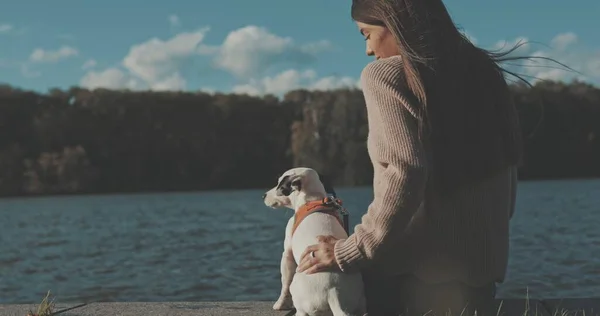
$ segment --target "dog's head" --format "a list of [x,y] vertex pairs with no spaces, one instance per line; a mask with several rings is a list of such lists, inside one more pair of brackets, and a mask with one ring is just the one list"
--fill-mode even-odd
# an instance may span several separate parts
[[335,191],[328,181],[321,175],[313,169],[309,168],[294,168],[287,171],[279,177],[277,185],[265,193],[263,196],[264,203],[268,206],[274,208],[287,207],[295,210],[301,205],[307,202],[324,198],[329,194],[335,195]]

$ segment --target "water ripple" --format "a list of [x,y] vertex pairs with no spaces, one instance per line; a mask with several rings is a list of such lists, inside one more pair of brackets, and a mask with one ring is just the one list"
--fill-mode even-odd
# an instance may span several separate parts
[[[55,197],[0,200],[0,207],[3,217],[0,226],[0,303],[37,303],[49,289],[63,302],[92,300],[99,301],[197,301],[220,300],[275,300],[280,290],[279,262],[283,245],[283,233],[291,211],[267,209],[257,197],[262,192],[254,191]],[[531,297],[586,297],[600,292],[597,276],[600,272],[600,203],[595,197],[600,195],[600,181],[550,181],[521,183],[516,213],[511,226],[511,254],[507,279],[498,291],[501,297],[524,297],[528,292]],[[370,188],[338,189],[351,213],[351,225],[355,224],[369,204],[372,193]]]

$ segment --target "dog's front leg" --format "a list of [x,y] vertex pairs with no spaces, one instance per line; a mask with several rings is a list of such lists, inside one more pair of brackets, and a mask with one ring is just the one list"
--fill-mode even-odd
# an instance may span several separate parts
[[293,216],[288,223],[286,230],[286,235],[284,243],[284,251],[283,251],[280,265],[281,279],[282,286],[280,295],[277,301],[273,306],[273,310],[289,310],[294,308],[292,298],[290,291],[290,286],[292,282],[297,266],[293,256],[291,241],[291,230],[293,223]]
[[282,255],[281,264],[281,278],[282,286],[280,295],[276,303],[274,304],[273,309],[278,310],[289,310],[294,308],[291,294],[289,289],[295,273],[296,265],[291,249],[285,249]]

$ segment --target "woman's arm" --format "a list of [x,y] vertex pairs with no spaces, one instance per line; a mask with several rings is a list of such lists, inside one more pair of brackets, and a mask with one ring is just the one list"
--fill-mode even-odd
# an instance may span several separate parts
[[417,105],[407,103],[405,83],[402,78],[401,62],[398,56],[375,61],[366,66],[361,75],[361,82],[369,118],[369,142],[371,142],[369,153],[374,169],[374,198],[360,224],[356,226],[353,234],[348,239],[337,241],[334,252],[337,262],[343,272],[354,271],[380,257],[388,250],[399,244],[406,227],[423,200],[427,175],[427,160],[425,151],[418,134]]

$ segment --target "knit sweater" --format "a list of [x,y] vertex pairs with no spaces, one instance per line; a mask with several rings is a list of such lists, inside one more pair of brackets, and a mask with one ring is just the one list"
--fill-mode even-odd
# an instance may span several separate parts
[[391,276],[412,273],[424,281],[434,283],[455,280],[474,286],[504,281],[507,266],[509,242],[509,221],[514,211],[517,185],[516,167],[510,167],[471,186],[461,187],[451,194],[441,194],[434,189],[430,182],[431,164],[430,154],[420,139],[418,133],[417,109],[416,98],[407,98],[409,91],[403,78],[402,63],[399,55],[370,62],[361,73],[361,83],[367,109],[369,130],[367,145],[374,172],[373,190],[374,198],[366,213],[348,238],[336,242],[334,251],[337,263],[343,272],[359,271]]

